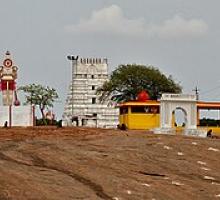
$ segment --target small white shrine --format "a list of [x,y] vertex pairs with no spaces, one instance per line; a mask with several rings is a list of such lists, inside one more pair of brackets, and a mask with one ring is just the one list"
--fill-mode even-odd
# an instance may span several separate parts
[[186,122],[185,127],[187,129],[196,129],[197,127],[197,108],[196,104],[197,100],[196,99],[196,95],[182,94],[163,94],[160,100],[161,107],[160,105],[161,111],[161,128],[172,128],[172,121],[173,113],[176,109],[180,109],[184,112],[186,120],[184,121]]
[[160,100],[160,128],[156,130],[155,129],[155,133],[173,133],[176,131],[173,127],[173,114],[176,109],[181,109],[183,112],[185,116],[185,120],[184,133],[186,135],[192,135],[204,137],[206,136],[206,131],[197,129],[197,100],[196,95],[186,94],[162,94],[162,96]]

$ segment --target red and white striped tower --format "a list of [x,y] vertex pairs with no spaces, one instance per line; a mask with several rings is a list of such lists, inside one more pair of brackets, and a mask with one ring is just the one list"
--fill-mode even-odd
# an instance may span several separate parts
[[5,58],[3,62],[3,66],[0,66],[0,88],[2,92],[2,97],[3,105],[5,106],[9,106],[13,105],[13,95],[16,89],[16,84],[15,80],[17,79],[17,70],[18,70],[17,66],[15,66],[11,58],[10,52],[8,50],[5,55]]

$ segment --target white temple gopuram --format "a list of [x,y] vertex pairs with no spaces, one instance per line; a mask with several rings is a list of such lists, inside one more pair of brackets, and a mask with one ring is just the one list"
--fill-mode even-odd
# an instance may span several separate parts
[[64,109],[63,117],[63,126],[84,126],[88,127],[111,128],[116,128],[118,124],[119,110],[109,101],[104,102],[106,103],[101,103],[96,93],[96,89],[102,85],[108,78],[108,64],[107,59],[93,58],[80,58],[72,56],[66,57],[71,61],[72,67],[72,79],[70,84]]

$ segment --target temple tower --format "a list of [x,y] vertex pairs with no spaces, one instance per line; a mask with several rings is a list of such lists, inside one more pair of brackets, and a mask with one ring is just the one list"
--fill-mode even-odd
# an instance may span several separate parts
[[71,60],[72,68],[72,79],[70,84],[63,115],[63,125],[69,125],[94,127],[107,128],[113,128],[117,127],[119,113],[118,109],[114,106],[110,100],[104,103],[100,103],[98,97],[96,93],[96,89],[102,85],[108,78],[108,66],[107,59],[95,58],[80,58],[72,56],[66,57]]

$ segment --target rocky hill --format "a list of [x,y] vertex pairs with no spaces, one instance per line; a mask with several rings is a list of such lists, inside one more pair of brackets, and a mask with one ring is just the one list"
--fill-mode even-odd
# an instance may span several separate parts
[[94,200],[98,199],[129,200],[159,200],[220,199],[220,140],[208,138],[195,138],[179,136],[154,135],[145,131],[127,131],[96,129],[67,128],[49,128],[16,128],[6,129],[2,128],[0,131],[0,200],[22,199],[45,200],[62,200],[83,199]]

